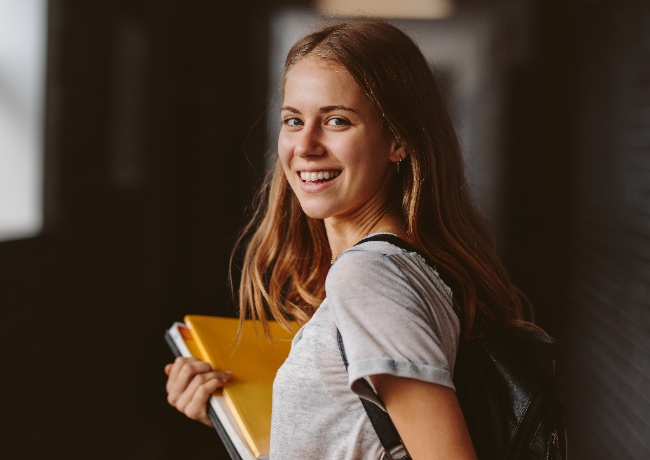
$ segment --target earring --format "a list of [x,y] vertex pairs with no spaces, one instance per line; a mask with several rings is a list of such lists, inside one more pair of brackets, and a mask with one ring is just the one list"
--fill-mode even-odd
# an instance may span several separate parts
[[400,164],[402,160],[401,156],[396,164],[397,173],[399,173],[400,169]]

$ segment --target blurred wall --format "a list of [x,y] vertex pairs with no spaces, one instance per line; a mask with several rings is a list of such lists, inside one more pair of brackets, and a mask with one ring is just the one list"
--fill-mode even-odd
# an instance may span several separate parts
[[570,422],[578,458],[650,459],[650,2],[603,2],[583,11],[577,43],[579,55],[578,118],[577,129],[570,233],[571,251],[567,319],[567,377]]
[[650,3],[636,1],[577,1],[569,2],[536,2],[534,43],[529,62],[513,73],[510,90],[511,112],[508,140],[509,193],[506,199],[506,259],[513,278],[534,302],[539,322],[563,340],[565,356],[559,368],[566,399],[570,456],[580,459],[637,459],[650,458],[650,290],[648,203],[650,147],[650,27]]
[[[8,458],[42,459],[56,454],[74,458],[226,458],[213,430],[185,420],[165,403],[163,366],[171,357],[161,337],[164,329],[187,313],[234,314],[226,284],[229,252],[264,166],[268,92],[270,19],[278,8],[308,5],[306,1],[217,2],[205,0],[49,1],[45,151],[45,231],[35,238],[0,243],[0,304],[3,308],[3,376],[0,386],[3,425],[0,441]],[[560,369],[567,401],[572,459],[647,458],[650,454],[650,402],[648,396],[650,343],[647,203],[648,163],[649,53],[648,5],[636,0],[528,0],[526,12],[526,52],[499,70],[499,139],[501,207],[499,221],[501,249],[513,280],[532,298],[540,324],[564,341],[566,353]],[[519,10],[518,0],[478,1],[457,1],[457,14],[491,18]],[[488,63],[503,64],[499,51],[518,49],[516,23],[505,19]]]
[[42,185],[43,139],[43,114],[45,86],[46,6],[46,0],[3,0],[0,4],[0,240],[30,237],[40,232],[42,225],[42,203],[43,189]]
[[49,2],[45,152],[45,230],[38,238],[0,243],[0,303],[3,308],[3,357],[1,445],[5,458],[47,458],[54,454],[72,458],[200,458],[210,451],[214,459],[223,454],[213,430],[189,422],[165,404],[163,365],[172,358],[163,340],[164,329],[187,313],[234,314],[226,284],[229,253],[261,170],[261,158],[245,153],[262,151],[264,129],[254,128],[263,111],[265,92],[265,9],[252,2],[174,1],[79,1],[53,0]]

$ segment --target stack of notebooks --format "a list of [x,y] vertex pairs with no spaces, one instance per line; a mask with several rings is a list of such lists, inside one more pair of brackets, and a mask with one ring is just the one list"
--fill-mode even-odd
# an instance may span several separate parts
[[272,385],[276,372],[288,355],[293,335],[276,323],[269,323],[273,341],[268,341],[261,330],[251,321],[245,321],[240,341],[236,341],[239,319],[210,316],[187,315],[183,323],[177,322],[164,335],[175,356],[196,357],[211,364],[214,369],[231,371],[234,377],[225,388],[211,397],[208,406],[208,413],[220,437],[233,460],[253,460],[268,459],[270,439]]

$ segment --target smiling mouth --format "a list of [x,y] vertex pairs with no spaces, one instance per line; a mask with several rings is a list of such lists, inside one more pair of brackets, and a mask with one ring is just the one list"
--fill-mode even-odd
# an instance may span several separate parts
[[300,178],[303,182],[308,183],[315,183],[324,182],[332,180],[340,175],[341,171],[337,170],[329,170],[325,171],[313,171],[309,172],[303,171],[300,172]]

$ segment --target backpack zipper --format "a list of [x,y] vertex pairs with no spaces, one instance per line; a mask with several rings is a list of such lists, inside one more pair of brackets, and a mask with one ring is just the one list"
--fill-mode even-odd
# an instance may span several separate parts
[[555,460],[561,460],[560,452],[560,448],[557,429],[556,429],[551,433],[550,438],[550,442],[552,449],[552,450],[549,454],[548,459],[551,460],[550,454],[552,453]]

